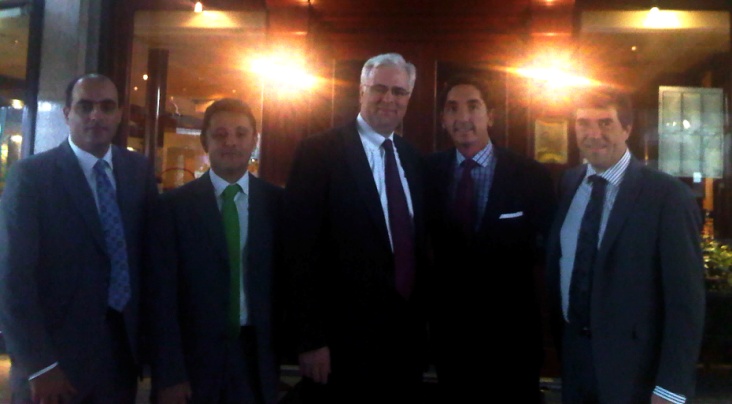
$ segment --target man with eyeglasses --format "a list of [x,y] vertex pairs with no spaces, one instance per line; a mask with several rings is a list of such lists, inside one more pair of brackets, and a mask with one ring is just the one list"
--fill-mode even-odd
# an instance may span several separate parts
[[421,303],[425,248],[420,163],[417,151],[394,132],[404,117],[416,76],[415,67],[394,53],[375,56],[367,61],[362,69],[360,91],[360,114],[348,125],[302,141],[297,151],[285,193],[285,247],[292,288],[292,307],[300,369],[304,379],[301,385],[304,402],[361,403],[389,402],[418,403],[423,370],[426,327]]
[[23,159],[10,168],[0,206],[0,322],[10,355],[12,399],[14,403],[96,402],[113,403],[135,403],[139,358],[140,278],[142,273],[144,237],[147,233],[149,211],[157,193],[152,167],[145,157],[110,144],[122,117],[117,90],[111,79],[98,74],[88,74],[69,82],[64,113],[71,136],[54,149]]

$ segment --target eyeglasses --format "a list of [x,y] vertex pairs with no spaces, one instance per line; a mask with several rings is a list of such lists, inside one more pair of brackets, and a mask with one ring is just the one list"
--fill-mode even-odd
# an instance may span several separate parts
[[99,110],[103,113],[107,115],[112,114],[118,110],[118,105],[115,101],[107,99],[97,102],[86,100],[80,100],[76,102],[73,107],[76,113],[86,115],[90,114],[93,112],[95,105],[98,105]]
[[401,87],[389,87],[384,85],[377,84],[375,85],[365,85],[368,87],[371,94],[376,95],[382,96],[386,94],[389,90],[394,97],[404,97],[409,96],[411,92]]

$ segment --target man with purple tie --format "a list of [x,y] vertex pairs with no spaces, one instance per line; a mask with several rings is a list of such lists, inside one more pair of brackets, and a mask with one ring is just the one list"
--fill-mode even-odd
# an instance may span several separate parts
[[[484,82],[473,76],[457,76],[448,80],[440,98],[442,126],[454,143],[454,148],[434,154],[427,159],[426,181],[429,230],[435,258],[432,311],[432,332],[439,385],[446,403],[470,402],[477,386],[492,391],[499,391],[507,386],[513,387],[512,397],[516,403],[536,403],[540,402],[539,373],[542,363],[541,325],[535,284],[537,265],[541,262],[540,243],[549,228],[555,205],[553,185],[547,170],[538,163],[494,143],[490,135],[495,119],[491,93]],[[498,376],[485,379],[484,368],[499,369]]]
[[425,261],[425,248],[420,163],[417,152],[400,136],[394,133],[406,112],[416,75],[414,66],[397,54],[383,54],[369,59],[362,69],[360,91],[360,114],[350,124],[304,140],[299,145],[285,193],[285,237],[286,259],[292,283],[292,301],[291,314],[294,322],[304,396],[307,402],[357,403],[390,402],[417,402],[425,361],[426,324],[423,315],[420,283]]

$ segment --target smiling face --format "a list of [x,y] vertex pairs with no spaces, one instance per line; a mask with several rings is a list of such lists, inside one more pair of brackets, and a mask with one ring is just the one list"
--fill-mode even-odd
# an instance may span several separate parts
[[70,133],[71,141],[81,149],[101,158],[107,151],[116,132],[121,119],[122,112],[118,104],[118,94],[115,86],[109,79],[102,77],[81,78],[73,87],[70,106],[64,108],[64,114]]
[[493,116],[481,96],[480,92],[475,86],[467,84],[461,84],[455,86],[448,92],[442,114],[442,126],[449,134],[458,150],[467,158],[471,158],[488,144],[489,140],[488,128],[493,125]]
[[605,108],[581,108],[576,111],[575,118],[575,127],[578,146],[582,156],[591,164],[596,171],[601,172],[606,170],[618,162],[627,149],[626,142],[629,136],[632,126],[623,127],[618,118],[618,114],[615,106]]
[[395,130],[405,115],[410,96],[409,79],[407,72],[402,68],[394,66],[382,66],[374,69],[368,79],[361,85],[360,92],[361,116],[377,133],[387,136]]
[[205,135],[204,149],[209,155],[211,168],[217,175],[231,183],[236,182],[246,173],[251,155],[257,143],[257,135],[251,121],[246,115],[237,112],[221,111],[213,115]]

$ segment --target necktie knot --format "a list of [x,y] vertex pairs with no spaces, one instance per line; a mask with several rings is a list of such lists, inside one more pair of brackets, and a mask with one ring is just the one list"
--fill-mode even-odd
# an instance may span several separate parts
[[391,139],[386,139],[382,144],[382,146],[387,153],[392,153],[392,155],[394,151],[393,148],[393,143]]
[[106,175],[106,169],[109,165],[106,161],[102,159],[98,159],[96,163],[94,164],[93,169],[96,175],[98,175],[102,174]]
[[595,186],[604,187],[607,183],[608,181],[604,178],[597,174],[593,174],[588,177],[588,180],[592,185],[594,188]]
[[475,161],[472,159],[466,159],[461,163],[461,166],[465,171],[469,172],[474,168],[476,168],[479,164]]
[[222,199],[225,201],[233,201],[237,194],[241,191],[241,187],[237,184],[229,184],[222,193]]

